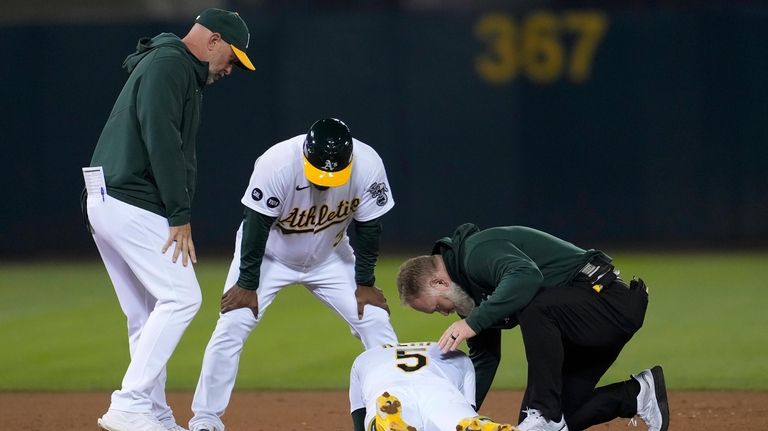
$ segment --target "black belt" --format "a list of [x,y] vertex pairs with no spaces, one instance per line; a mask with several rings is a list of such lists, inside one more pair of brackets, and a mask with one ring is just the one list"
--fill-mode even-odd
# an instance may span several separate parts
[[94,231],[89,220],[87,209],[87,189],[84,187],[81,193],[80,200],[81,209],[85,226],[89,233],[92,235],[94,234]]
[[621,279],[619,270],[614,267],[611,263],[601,258],[596,258],[585,264],[578,272],[574,278],[574,282],[581,283],[589,283],[594,291],[598,293],[606,286],[611,285],[617,285],[629,290],[641,289],[647,293],[648,289],[645,283],[641,278],[633,277],[628,285]]
[[593,278],[598,279],[608,273],[607,272],[612,270],[614,273],[618,275],[619,271],[614,268],[610,263],[598,262],[596,261],[595,263],[589,262],[584,265],[578,272],[589,279]]
[[628,289],[630,288],[620,278],[620,271],[609,262],[600,257],[596,257],[579,269],[573,281],[579,283],[588,283],[595,292],[599,293],[604,287],[615,283]]

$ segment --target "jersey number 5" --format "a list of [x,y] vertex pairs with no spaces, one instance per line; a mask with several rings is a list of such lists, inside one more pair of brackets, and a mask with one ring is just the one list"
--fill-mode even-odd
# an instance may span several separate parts
[[[396,351],[397,359],[396,366],[402,370],[406,372],[414,372],[427,365],[427,358],[423,355],[419,353],[415,353],[404,350],[399,349]],[[411,362],[415,359],[415,363]]]

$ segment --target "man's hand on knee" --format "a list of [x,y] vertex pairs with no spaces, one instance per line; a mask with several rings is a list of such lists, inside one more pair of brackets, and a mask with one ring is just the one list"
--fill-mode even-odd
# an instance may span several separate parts
[[390,311],[387,302],[382,290],[374,286],[367,286],[357,285],[357,288],[355,292],[358,308],[358,318],[363,319],[364,309],[365,305],[369,304],[384,309],[389,315]]
[[245,289],[236,284],[224,293],[221,300],[221,313],[226,313],[233,310],[241,308],[250,308],[255,318],[258,318],[258,312],[259,308],[257,292],[256,290]]

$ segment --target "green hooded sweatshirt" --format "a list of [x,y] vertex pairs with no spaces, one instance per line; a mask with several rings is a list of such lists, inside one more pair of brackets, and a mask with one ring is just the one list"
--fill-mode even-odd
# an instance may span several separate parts
[[102,166],[109,196],[168,218],[170,227],[188,224],[191,218],[191,206],[196,184],[196,136],[200,121],[202,94],[208,75],[208,64],[197,59],[175,34],[163,33],[151,39],[145,37],[139,41],[136,52],[125,59],[123,67],[130,75],[117,99],[96,146],[90,166]]
[[585,250],[549,234],[531,228],[519,226],[496,227],[482,230],[470,223],[465,223],[457,228],[451,237],[442,238],[434,245],[432,253],[441,255],[451,279],[470,295],[476,306],[468,316],[462,316],[477,335],[467,340],[476,373],[476,400],[479,408],[490,387],[500,360],[501,340],[501,329],[508,329],[517,325],[516,313],[528,304],[541,287],[560,286],[567,284],[588,261],[598,254],[607,261],[611,261],[608,256],[597,250]]

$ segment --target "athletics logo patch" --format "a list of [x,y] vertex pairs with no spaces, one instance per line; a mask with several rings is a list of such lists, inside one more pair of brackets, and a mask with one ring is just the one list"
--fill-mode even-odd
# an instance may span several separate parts
[[371,195],[372,198],[376,200],[376,204],[379,206],[384,206],[388,201],[388,197],[387,193],[389,190],[384,182],[378,183],[374,182],[367,190]]
[[258,188],[254,188],[252,191],[251,195],[253,200],[257,201],[260,201],[263,197],[263,192]]

